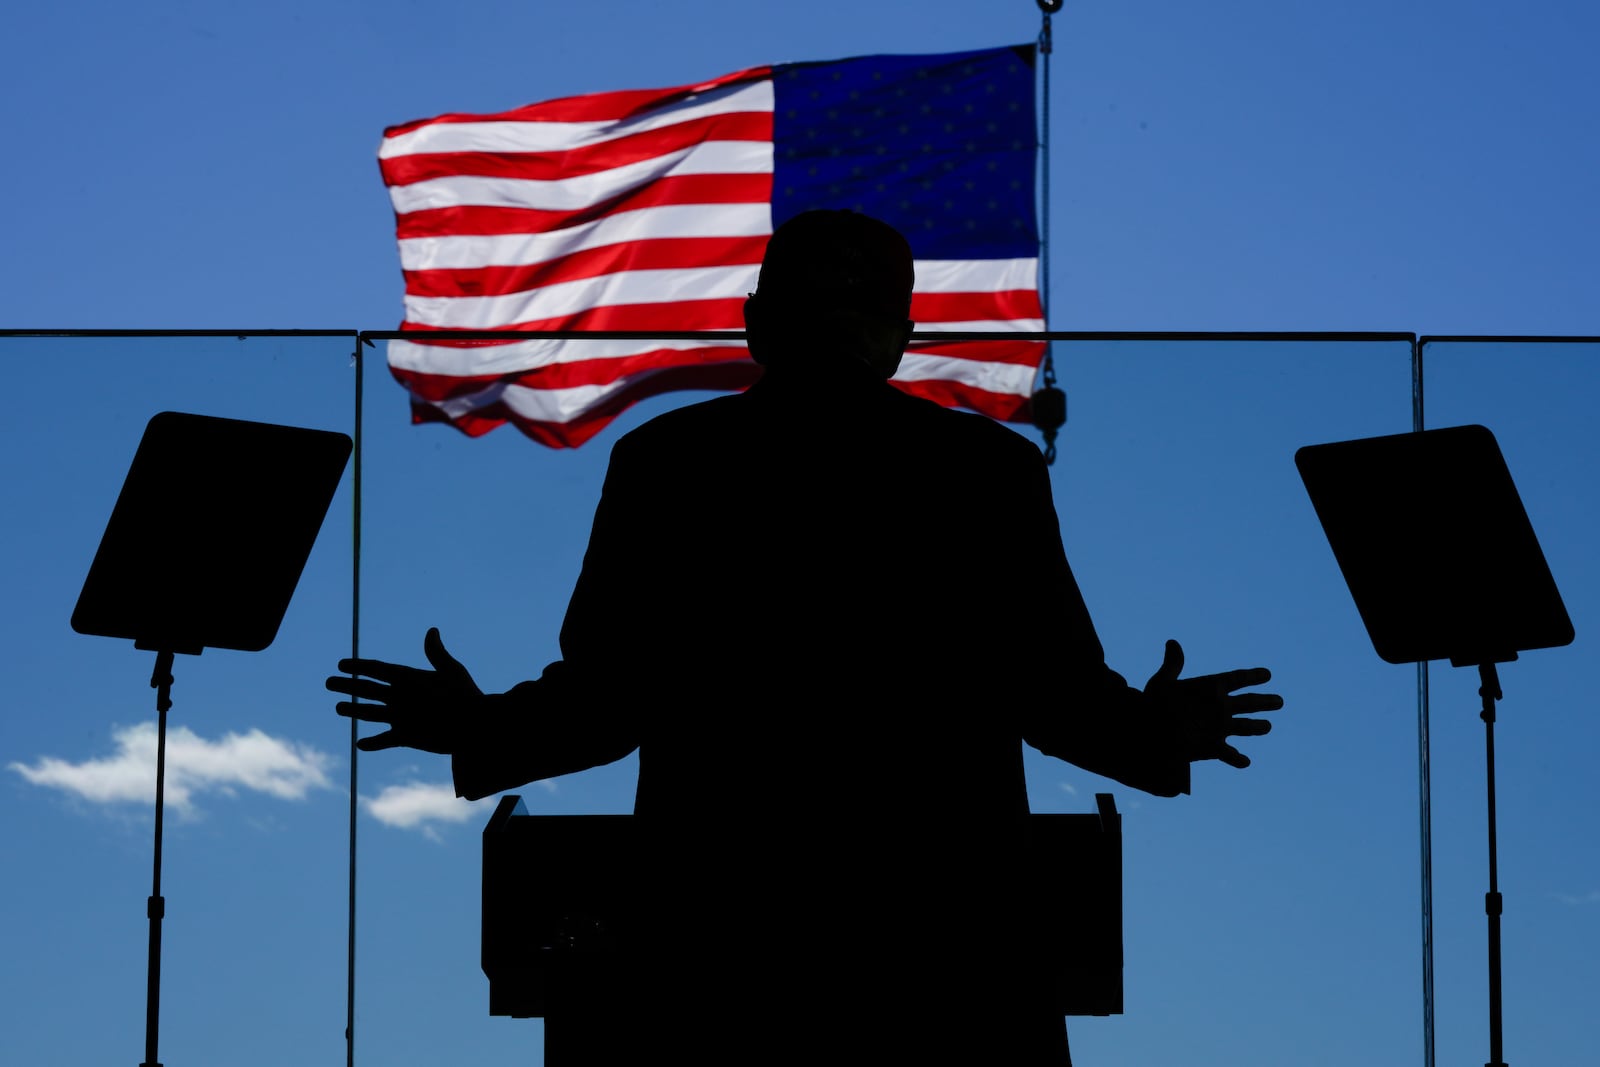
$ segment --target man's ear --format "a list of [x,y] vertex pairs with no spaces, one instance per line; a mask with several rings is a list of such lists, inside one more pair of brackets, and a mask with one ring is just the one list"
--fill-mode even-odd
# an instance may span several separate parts
[[[909,344],[911,335],[915,329],[915,321],[905,320],[895,334],[895,345],[892,355],[883,365],[877,368],[882,374],[885,379],[892,378],[897,371],[900,362]],[[884,353],[887,358],[891,353]]]
[[747,346],[753,361],[762,366],[767,366],[764,324],[764,307],[758,293],[749,293],[743,308],[743,315],[747,337]]

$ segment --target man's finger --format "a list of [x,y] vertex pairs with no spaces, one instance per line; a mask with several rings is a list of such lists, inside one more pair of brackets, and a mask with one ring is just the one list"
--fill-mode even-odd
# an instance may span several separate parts
[[340,716],[353,717],[360,721],[392,724],[395,720],[395,714],[382,704],[366,703],[338,702],[335,710]]
[[1273,724],[1264,720],[1235,718],[1231,720],[1226,736],[1261,736],[1270,732]]
[[388,701],[393,687],[381,682],[362,678],[353,678],[337,674],[326,679],[325,686],[328,690],[365,700],[384,702]]
[[394,682],[421,672],[416,668],[384,661],[361,658],[347,659],[338,661],[338,670],[346,674],[364,676],[387,682]]
[[1184,656],[1181,646],[1176,640],[1169,639],[1165,643],[1162,663],[1147,685],[1158,686],[1175,683],[1183,668]]
[[1250,764],[1249,758],[1230,745],[1224,744],[1217,758],[1230,766],[1240,769],[1247,768]]
[[1219,694],[1229,693],[1235,690],[1263,684],[1271,680],[1271,671],[1265,668],[1248,668],[1207,675],[1199,675],[1185,680],[1186,684],[1198,687],[1203,686],[1212,687]]
[[380,751],[399,746],[403,743],[395,738],[393,729],[370,737],[357,739],[357,749],[369,752]]
[[426,632],[424,640],[424,652],[427,659],[434,669],[441,672],[459,673],[464,670],[463,666],[448,652],[443,644],[440,632],[436,626]]
[[1250,714],[1280,710],[1285,706],[1282,697],[1276,694],[1247,693],[1229,697],[1225,700],[1229,714]]

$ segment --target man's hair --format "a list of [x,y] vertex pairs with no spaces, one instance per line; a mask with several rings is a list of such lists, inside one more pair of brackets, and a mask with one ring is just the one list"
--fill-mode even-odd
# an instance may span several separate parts
[[905,320],[908,314],[914,277],[911,248],[905,238],[890,225],[872,217],[847,210],[812,210],[796,215],[780,225],[770,239],[759,274],[757,290],[763,303],[774,309],[854,312],[884,319]]

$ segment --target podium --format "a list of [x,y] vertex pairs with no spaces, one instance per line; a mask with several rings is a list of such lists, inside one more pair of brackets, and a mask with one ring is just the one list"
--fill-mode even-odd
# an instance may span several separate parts
[[[491,1016],[555,1019],[628,980],[631,954],[638,939],[642,897],[649,887],[640,860],[645,848],[639,822],[631,815],[562,816],[529,814],[517,795],[502,797],[483,834],[482,968],[489,981]],[[1028,883],[1023,904],[1049,964],[1050,1002],[1063,1015],[1111,1015],[1123,1012],[1121,819],[1110,794],[1096,794],[1097,811],[1083,814],[1034,814],[1026,817]],[[983,922],[983,916],[953,916],[941,933],[960,938],[962,922]],[[685,933],[685,951],[692,951],[692,935]],[[985,975],[971,975],[967,980],[983,983]]]

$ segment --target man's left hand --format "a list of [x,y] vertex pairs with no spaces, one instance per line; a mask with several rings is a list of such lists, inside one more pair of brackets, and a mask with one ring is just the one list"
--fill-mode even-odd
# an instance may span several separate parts
[[424,652],[433,670],[367,659],[341,659],[339,670],[362,677],[330,676],[325,683],[328,690],[358,698],[363,702],[340,702],[335,707],[339,715],[390,725],[387,731],[357,741],[357,747],[366,752],[398,747],[408,747],[440,754],[453,754],[483,695],[467,669],[446,651],[437,628],[429,628],[424,640]]
[[1178,641],[1167,640],[1162,665],[1150,679],[1144,691],[1178,729],[1189,761],[1218,759],[1238,769],[1250,766],[1250,759],[1230,744],[1228,738],[1266,735],[1271,729],[1270,721],[1240,717],[1283,708],[1282,696],[1269,693],[1236,693],[1237,690],[1266,683],[1272,676],[1267,668],[1250,668],[1180,679],[1185,657]]

